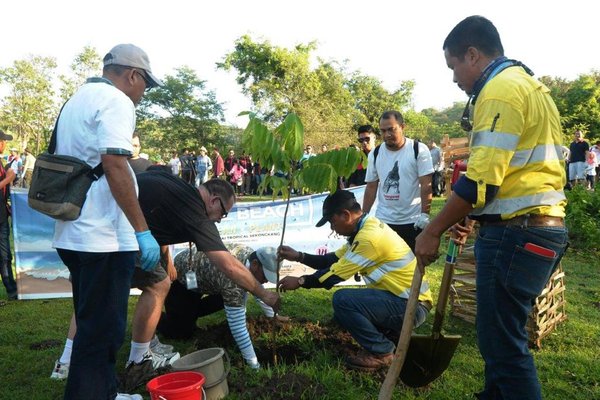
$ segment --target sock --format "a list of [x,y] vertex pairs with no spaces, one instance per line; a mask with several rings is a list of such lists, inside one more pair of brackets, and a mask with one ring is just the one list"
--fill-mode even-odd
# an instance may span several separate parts
[[60,364],[69,364],[70,362],[71,354],[72,352],[73,340],[67,338],[65,344],[63,352],[59,360]]
[[150,351],[150,342],[144,343],[138,343],[131,341],[131,348],[129,357],[129,361],[131,361],[137,364],[141,362],[145,354]]

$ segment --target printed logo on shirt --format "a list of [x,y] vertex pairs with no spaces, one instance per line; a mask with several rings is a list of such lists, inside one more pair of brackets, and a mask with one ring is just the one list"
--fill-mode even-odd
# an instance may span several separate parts
[[395,200],[399,199],[399,185],[400,177],[399,172],[398,161],[395,161],[394,166],[384,181],[383,188],[383,192],[385,200]]

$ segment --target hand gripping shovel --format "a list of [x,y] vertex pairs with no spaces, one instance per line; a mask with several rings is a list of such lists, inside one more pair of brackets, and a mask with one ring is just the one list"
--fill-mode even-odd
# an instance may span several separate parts
[[432,331],[432,335],[412,335],[405,362],[400,373],[400,378],[405,385],[415,388],[425,386],[439,377],[448,367],[461,338],[461,335],[442,335],[441,330],[450,289],[457,252],[458,248],[453,241],[450,241],[446,258],[445,267],[437,303]]
[[421,266],[417,266],[413,278],[410,295],[408,301],[401,332],[394,358],[379,393],[378,400],[390,400],[399,375],[406,385],[412,387],[418,387],[426,385],[438,377],[447,368],[460,339],[460,336],[441,336],[441,329],[453,271],[453,267],[456,261],[457,246],[451,241],[449,245],[445,268],[439,295],[432,335],[411,335],[414,323],[414,319],[423,275]]

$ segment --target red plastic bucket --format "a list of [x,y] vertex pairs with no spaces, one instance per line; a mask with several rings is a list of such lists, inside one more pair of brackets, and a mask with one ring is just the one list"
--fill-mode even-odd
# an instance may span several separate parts
[[205,382],[205,378],[203,374],[196,372],[187,371],[185,372],[174,372],[159,376],[149,381],[146,386],[150,394],[152,400],[202,400],[202,386]]

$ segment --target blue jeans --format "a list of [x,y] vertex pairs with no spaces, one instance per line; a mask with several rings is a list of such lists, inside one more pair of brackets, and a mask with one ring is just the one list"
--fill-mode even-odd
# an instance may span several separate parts
[[8,298],[12,298],[17,295],[17,287],[12,268],[12,255],[10,245],[10,227],[7,219],[7,221],[0,223],[0,273],[2,281],[6,289]]
[[[335,319],[346,329],[361,346],[371,353],[380,354],[387,354],[393,352],[396,345],[381,332],[385,330],[401,331],[407,300],[399,297],[388,291],[368,288],[359,289],[341,289],[334,293],[332,301]],[[426,307],[419,303],[415,317],[414,326],[417,327],[424,322],[429,311]]]
[[127,319],[127,310],[131,278],[134,270],[136,252],[94,253],[57,249],[59,255],[72,274],[73,299],[77,326],[77,332],[74,339],[69,374],[63,399],[86,399],[111,400],[115,398],[117,391],[117,383],[115,369],[116,355],[124,339]]
[[[485,386],[483,392],[478,394],[479,399],[515,399],[532,400],[541,399],[541,390],[533,358],[528,349],[528,336],[525,328],[529,313],[536,298],[545,286],[566,248],[567,242],[567,230],[562,227],[532,227],[487,225],[481,228],[475,246],[475,253],[477,268],[477,335],[480,352],[485,362]],[[539,255],[524,249],[525,243],[532,243],[554,251],[557,255],[553,257]]]

